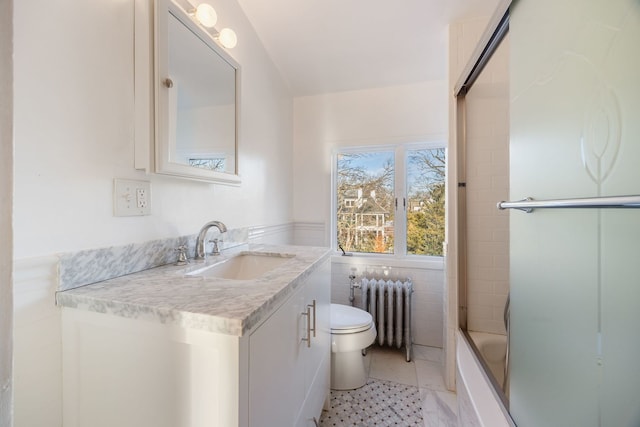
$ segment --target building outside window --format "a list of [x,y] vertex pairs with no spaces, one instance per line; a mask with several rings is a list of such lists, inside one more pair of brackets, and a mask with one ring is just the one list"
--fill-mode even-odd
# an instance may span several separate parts
[[342,150],[337,153],[335,160],[334,187],[335,206],[334,219],[336,242],[347,252],[377,254],[443,256],[445,205],[445,167],[446,153],[443,143],[432,144],[403,144],[395,146],[352,148]]

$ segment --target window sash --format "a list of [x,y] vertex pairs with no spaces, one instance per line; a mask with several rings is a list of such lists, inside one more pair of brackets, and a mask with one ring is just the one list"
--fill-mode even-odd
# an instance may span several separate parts
[[431,258],[439,259],[443,257],[438,255],[407,254],[407,217],[408,201],[407,176],[408,156],[409,152],[415,150],[444,148],[446,153],[446,145],[442,140],[422,143],[406,143],[390,145],[347,147],[334,150],[332,162],[332,216],[331,225],[332,235],[331,242],[334,250],[339,251],[337,238],[338,228],[338,156],[342,154],[371,153],[393,151],[394,155],[394,172],[393,193],[395,201],[394,206],[394,253],[356,252],[352,252],[359,256],[372,256],[379,257],[383,256],[402,257],[418,257],[422,259]]

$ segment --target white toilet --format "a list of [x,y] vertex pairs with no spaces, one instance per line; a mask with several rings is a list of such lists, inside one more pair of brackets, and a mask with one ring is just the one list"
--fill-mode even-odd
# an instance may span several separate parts
[[373,343],[377,335],[376,328],[371,315],[366,311],[350,306],[338,304],[331,304],[330,312],[331,326],[331,388],[337,390],[350,390],[364,386],[367,381],[367,373],[364,362],[363,350]]

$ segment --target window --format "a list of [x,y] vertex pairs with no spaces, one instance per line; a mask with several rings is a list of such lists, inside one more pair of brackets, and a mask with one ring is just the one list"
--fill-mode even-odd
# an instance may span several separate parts
[[214,158],[189,158],[188,161],[189,166],[197,167],[209,170],[218,171],[226,171],[226,158],[222,157],[216,157]]
[[445,149],[443,144],[418,145],[406,144],[392,147],[347,149],[337,152],[334,178],[335,198],[335,235],[338,243],[346,252],[410,255],[442,256],[444,236],[445,168]]

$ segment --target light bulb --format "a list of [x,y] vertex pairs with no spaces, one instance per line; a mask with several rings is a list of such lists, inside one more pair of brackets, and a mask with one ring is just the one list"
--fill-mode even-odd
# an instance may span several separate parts
[[218,38],[223,47],[230,49],[233,48],[237,45],[237,37],[234,31],[228,28],[225,28],[220,31]]
[[210,5],[206,3],[200,3],[196,8],[195,16],[198,21],[205,27],[210,28],[214,27],[217,21],[217,14],[214,8]]

